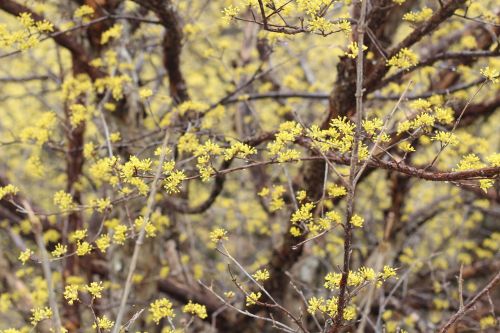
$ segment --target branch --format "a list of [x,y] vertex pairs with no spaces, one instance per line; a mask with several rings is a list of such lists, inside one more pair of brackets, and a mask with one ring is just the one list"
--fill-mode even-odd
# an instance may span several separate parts
[[[54,27],[54,31],[51,35],[54,41],[60,46],[68,50],[79,67],[94,80],[103,75],[96,67],[94,67],[89,64],[90,59],[83,46],[76,41],[76,39],[64,33],[56,27]],[[19,16],[22,13],[30,13],[32,17],[35,21],[42,21],[46,18],[34,12],[30,9],[12,0],[2,0],[0,3],[0,9],[1,9],[15,16]]]
[[170,90],[170,94],[175,103],[181,103],[189,100],[189,96],[186,83],[181,68],[180,58],[182,50],[182,42],[183,36],[182,25],[174,6],[170,0],[150,0],[142,1],[134,0],[140,5],[154,12],[166,30],[163,42],[163,63],[168,74]]
[[[387,58],[389,59],[396,55],[401,49],[410,47],[421,40],[424,37],[430,34],[443,22],[453,15],[454,12],[466,2],[466,0],[449,0],[443,4],[441,8],[428,20],[424,22],[417,27],[402,41],[388,52]],[[365,89],[370,92],[377,88],[377,84],[388,71],[391,68],[387,66],[385,61],[381,61],[378,65],[375,66],[371,74],[366,81],[364,85]]]
[[490,282],[475,296],[461,309],[450,318],[446,323],[439,331],[439,333],[447,333],[451,326],[467,313],[481,297],[488,293],[493,289],[500,280],[500,272],[499,270]]

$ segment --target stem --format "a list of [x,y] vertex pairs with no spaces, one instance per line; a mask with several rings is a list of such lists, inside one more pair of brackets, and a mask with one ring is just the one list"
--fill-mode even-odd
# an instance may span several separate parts
[[464,316],[469,309],[484,295],[494,288],[497,283],[500,282],[500,272],[497,272],[493,278],[480,292],[473,297],[473,299],[464,306],[448,320],[444,326],[439,330],[439,333],[447,333],[451,326],[463,316]]
[[47,284],[47,288],[49,300],[49,304],[52,311],[52,322],[56,333],[61,333],[61,329],[62,325],[55,294],[52,283],[52,275],[50,267],[49,258],[45,246],[42,234],[42,227],[39,220],[34,214],[32,209],[28,202],[24,201],[23,203],[33,227],[36,242],[38,247],[40,251],[42,268],[45,279]]
[[139,255],[145,236],[145,227],[148,222],[154,205],[157,188],[157,184],[160,178],[165,157],[165,150],[169,137],[169,132],[167,131],[164,137],[158,166],[156,170],[155,177],[152,183],[150,192],[147,203],[146,211],[144,215],[144,222],[141,227],[134,249],[130,264],[126,282],[122,296],[115,324],[111,333],[118,333],[120,330],[121,323],[125,314],[126,308],[126,304],[132,285],[132,280],[135,269],[136,268]]
[[361,141],[361,131],[363,115],[363,66],[364,56],[363,51],[364,37],[366,26],[365,20],[366,20],[367,5],[368,1],[364,0],[361,4],[361,10],[360,17],[358,21],[357,31],[358,35],[358,52],[356,66],[356,126],[350,163],[349,184],[347,198],[346,219],[344,227],[344,260],[342,274],[339,289],[338,311],[333,321],[333,324],[329,331],[331,333],[337,332],[341,326],[343,321],[343,313],[347,303],[347,283],[349,274],[352,240],[352,231],[353,227],[350,221],[353,214],[355,190],[357,181],[356,176],[356,167],[358,163],[358,159],[359,145]]

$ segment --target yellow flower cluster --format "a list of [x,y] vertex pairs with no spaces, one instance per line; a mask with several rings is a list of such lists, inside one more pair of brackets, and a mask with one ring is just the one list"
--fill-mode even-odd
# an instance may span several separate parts
[[93,87],[92,82],[89,77],[85,74],[80,74],[75,77],[70,76],[65,79],[62,86],[62,97],[70,101],[75,101],[79,97],[87,94],[92,91],[93,91]]
[[156,235],[157,228],[155,227],[151,221],[145,221],[144,217],[140,216],[134,220],[134,225],[136,232],[139,232],[144,226],[144,229],[146,233],[146,237],[155,237]]
[[127,226],[120,224],[119,224],[114,227],[114,228],[113,240],[116,244],[123,245],[126,239],[128,230]]
[[73,16],[75,18],[84,18],[88,16],[92,16],[94,13],[94,9],[91,7],[87,5],[82,5],[75,10]]
[[103,234],[97,238],[95,242],[96,245],[99,250],[103,253],[105,252],[110,245],[111,240],[109,235],[107,234]]
[[222,15],[223,13],[222,19],[223,23],[227,25],[237,16],[241,9],[232,5],[227,6],[229,7],[225,7],[222,11]]
[[211,164],[211,159],[222,154],[223,152],[222,148],[216,143],[209,139],[203,145],[199,145],[194,153],[195,156],[197,156],[197,167],[200,173],[202,181],[207,182],[210,178],[215,172]]
[[364,129],[369,136],[371,136],[375,135],[376,131],[381,130],[383,127],[383,121],[379,118],[374,118],[370,120],[363,120],[362,125]]
[[331,22],[324,18],[324,17],[317,16],[313,18],[308,22],[308,26],[311,31],[314,31],[322,33],[326,33],[331,31],[334,30],[335,25]]
[[98,93],[103,93],[107,89],[111,90],[112,97],[116,100],[119,100],[123,98],[123,94],[124,88],[127,83],[131,82],[131,78],[127,75],[124,74],[116,76],[109,76],[102,78],[97,79],[95,82],[95,88]]
[[[325,300],[323,297],[313,297],[308,300],[308,306],[307,310],[309,313],[314,315],[317,311],[327,315],[331,318],[333,318],[337,315],[338,311],[338,297],[333,297]],[[353,320],[356,316],[356,308],[352,305],[348,305],[344,310],[343,316],[344,320]]]
[[[286,192],[285,188],[281,185],[276,185],[278,186],[273,186],[273,189],[271,195],[271,200],[269,204],[269,210],[272,212],[279,210],[284,207],[285,203],[282,197],[285,192],[286,194]],[[267,191],[262,190],[259,194],[259,195],[263,196],[267,195],[270,191],[269,189],[265,188]],[[267,192],[266,194],[262,193]]]
[[258,302],[262,295],[261,292],[253,292],[249,294],[248,294],[246,298],[246,306],[250,306],[254,305]]
[[[384,266],[383,271],[377,274],[372,268],[366,267],[362,267],[355,271],[350,271],[348,276],[347,285],[351,287],[356,287],[366,282],[379,281],[384,281],[392,277],[396,277],[396,270],[388,266]],[[342,275],[341,273],[328,273],[325,277],[325,281],[324,286],[325,288],[333,291],[339,288]]]
[[465,156],[464,156],[458,164],[456,169],[453,170],[458,171],[463,171],[472,169],[476,169],[484,167],[484,164],[477,155],[473,154],[469,154]]
[[299,9],[309,15],[313,15],[317,14],[322,7],[323,6],[328,5],[332,2],[331,1],[325,0],[297,0],[297,4]]
[[358,227],[362,227],[364,222],[364,219],[361,217],[357,215],[353,215],[350,222],[353,226]]
[[89,254],[92,250],[92,246],[89,242],[85,241],[80,242],[80,240],[77,244],[76,252],[77,256],[83,256]]
[[149,158],[141,160],[135,156],[131,156],[128,162],[118,167],[120,171],[119,175],[123,182],[131,185],[135,187],[141,195],[146,195],[149,191],[149,186],[145,182],[140,176],[152,170],[151,169],[152,162]]
[[167,178],[165,179],[164,186],[168,194],[176,193],[179,193],[180,191],[179,187],[183,181],[187,178],[183,170],[176,170],[172,172],[171,172]]
[[65,298],[68,303],[68,304],[73,305],[75,301],[79,301],[78,295],[79,285],[73,284],[69,284],[71,285],[66,285],[63,293],[63,297]]
[[500,75],[500,71],[496,69],[495,69],[488,66],[486,67],[481,69],[480,72],[486,79],[495,84],[500,82],[499,81]]
[[415,149],[408,141],[404,141],[398,144],[398,148],[404,152],[414,152],[415,150]]
[[109,330],[113,327],[114,323],[115,322],[109,319],[104,315],[102,317],[98,317],[92,327],[95,329],[98,329]]
[[235,157],[240,158],[245,158],[249,155],[252,155],[257,153],[257,149],[246,144],[237,141],[232,143],[230,147],[224,150],[224,158],[226,161],[231,159]]
[[34,253],[31,249],[27,249],[23,251],[22,251],[19,256],[18,259],[22,262],[23,266],[31,257]]
[[402,48],[397,54],[387,61],[387,65],[389,66],[393,66],[398,68],[405,69],[409,68],[418,64],[419,60],[418,55],[414,53],[414,52],[407,48]]
[[459,141],[456,135],[450,132],[440,131],[439,131],[435,134],[436,135],[430,139],[434,141],[439,141],[445,144],[453,146],[458,145]]
[[53,199],[54,204],[62,211],[70,211],[76,208],[76,204],[73,202],[73,198],[71,194],[62,190],[55,193]]
[[454,112],[451,108],[447,107],[441,107],[437,106],[433,108],[429,105],[427,101],[422,100],[418,100],[409,105],[414,109],[421,112],[414,119],[410,120],[406,120],[399,123],[397,129],[397,134],[399,135],[404,132],[412,130],[421,129],[426,132],[428,132],[432,129],[436,122],[447,125],[453,123],[454,119]]
[[291,221],[293,224],[297,224],[301,222],[306,223],[313,219],[313,216],[311,211],[313,210],[315,206],[314,204],[309,202],[304,204],[296,211],[292,214]]
[[11,184],[9,184],[3,187],[0,187],[0,200],[4,197],[8,195],[15,195],[18,193],[19,189],[13,185]]
[[491,166],[496,167],[500,167],[500,153],[494,153],[494,154],[487,156],[486,159]]
[[299,159],[300,157],[300,152],[294,149],[287,148],[287,143],[293,143],[297,137],[302,133],[302,129],[299,123],[292,121],[288,121],[280,124],[279,131],[276,135],[274,142],[269,143],[267,147],[271,156],[277,156],[277,162],[284,162]]
[[153,318],[153,321],[157,324],[159,324],[160,320],[167,317],[171,318],[175,317],[175,315],[172,308],[172,304],[168,299],[164,298],[157,300],[150,304],[150,308],[149,311],[150,311]]
[[67,252],[67,246],[59,243],[57,243],[53,251],[51,252],[52,256],[56,257],[60,257],[66,254]]
[[209,237],[212,243],[217,243],[223,240],[227,240],[228,239],[227,234],[227,230],[226,230],[222,228],[215,228],[214,230],[210,232]]
[[411,12],[407,13],[403,16],[403,20],[405,20],[411,22],[416,23],[428,20],[433,14],[433,10],[431,8],[425,7],[420,11],[416,12]]
[[17,30],[10,32],[5,24],[0,24],[0,47],[12,47],[19,50],[25,50],[36,46],[40,41],[41,36],[54,30],[52,23],[45,20],[41,21],[35,21],[32,17],[31,13],[23,12],[18,17],[18,22],[22,25],[22,29]]
[[85,290],[94,298],[101,298],[102,296],[102,292],[104,288],[102,285],[102,282],[91,282],[89,285],[85,286]]
[[327,152],[331,150],[337,150],[343,153],[350,151],[354,137],[355,124],[345,117],[339,117],[331,120],[329,129],[322,130],[316,125],[311,126],[306,135],[313,140],[313,146],[323,152]]
[[[348,46],[348,51],[346,51],[343,55],[353,59],[357,58],[359,52],[359,48],[357,42],[351,42]],[[363,44],[362,50],[364,51],[368,49],[368,47],[364,45]]]
[[326,189],[328,196],[334,198],[343,196],[347,194],[347,192],[346,188],[340,185],[334,183],[332,184],[328,184]]
[[103,45],[108,43],[110,39],[117,39],[121,37],[123,29],[123,26],[120,24],[114,24],[112,27],[102,33],[101,38],[101,44]]
[[199,318],[203,319],[207,318],[207,311],[205,306],[197,303],[194,303],[190,300],[188,304],[186,304],[183,308],[183,312],[198,316]]
[[33,139],[38,145],[42,145],[49,140],[52,133],[53,128],[56,123],[56,116],[54,112],[44,112],[40,117],[34,124],[33,126],[29,126],[23,129],[20,134],[20,137],[23,142],[27,142]]
[[252,275],[256,281],[265,281],[269,279],[270,278],[270,274],[268,270],[266,269],[262,269],[264,270],[259,270],[257,271]]
[[32,316],[30,317],[31,325],[36,326],[40,321],[51,318],[52,316],[52,311],[49,307],[45,307],[43,308],[35,308],[31,310],[32,312]]

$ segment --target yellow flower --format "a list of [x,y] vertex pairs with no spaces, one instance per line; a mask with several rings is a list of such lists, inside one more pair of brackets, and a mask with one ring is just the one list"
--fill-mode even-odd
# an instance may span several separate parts
[[9,184],[3,187],[0,187],[0,200],[4,197],[8,195],[16,195],[19,190],[18,188],[13,185]]
[[79,300],[78,296],[78,292],[79,286],[77,285],[67,285],[66,287],[65,285],[65,290],[63,294],[64,298],[67,300],[68,304],[73,305],[74,302]]
[[48,307],[44,307],[46,308],[37,308],[30,310],[32,311],[32,315],[30,318],[31,324],[34,326],[39,322],[43,320],[51,318],[52,314],[52,310]]
[[301,231],[298,227],[294,226],[292,226],[289,231],[290,233],[293,237],[298,237],[302,235]]
[[109,138],[112,143],[113,143],[117,142],[121,140],[121,136],[120,132],[114,132],[110,134]]
[[210,232],[209,236],[210,240],[214,243],[218,243],[219,241],[226,240],[228,239],[226,230],[222,228],[217,228]]
[[[353,59],[357,58],[359,50],[359,48],[357,42],[351,42],[349,46],[348,47],[348,51],[347,51],[343,54],[348,57]],[[363,45],[363,51],[367,50],[368,48],[367,46]]]
[[92,247],[91,244],[85,241],[81,242],[78,242],[77,245],[76,254],[79,256],[83,256],[90,253],[92,251]]
[[123,26],[119,24],[114,24],[111,28],[102,33],[101,38],[101,44],[103,45],[108,43],[110,39],[114,38],[115,39],[119,38],[122,34]]
[[390,268],[392,267],[386,265],[385,267],[384,265],[383,271],[384,272],[380,273],[382,279],[385,280],[391,277],[395,277],[397,274],[396,275],[396,271],[394,268]]
[[452,146],[458,145],[459,142],[458,139],[455,134],[454,134],[450,132],[438,131],[435,136],[430,139],[434,141],[439,141],[445,144],[448,144]]
[[226,25],[230,23],[233,19],[233,18],[237,16],[240,11],[241,10],[237,7],[230,5],[229,6],[223,9],[222,12],[223,15],[222,20]]
[[101,298],[102,296],[101,292],[105,288],[102,286],[102,282],[91,282],[89,285],[85,286],[85,289],[91,294],[93,298]]
[[398,148],[405,152],[414,152],[415,150],[415,149],[408,141],[404,141],[398,144]]
[[53,201],[56,206],[62,211],[66,211],[73,210],[76,206],[73,201],[73,199],[72,195],[61,190],[61,191],[56,192],[54,195]]
[[206,307],[203,305],[196,303],[192,303],[191,299],[188,304],[186,304],[183,308],[183,312],[185,313],[189,313],[195,315],[196,315],[200,318],[203,319],[207,318],[207,314]]
[[157,325],[161,319],[167,317],[173,318],[175,315],[172,308],[172,304],[168,299],[164,298],[157,300],[150,304],[150,309],[148,310],[152,313],[153,320]]
[[432,8],[424,7],[421,11],[417,12],[411,12],[407,13],[403,16],[403,20],[416,23],[421,22],[427,20],[432,16],[433,12]]
[[87,237],[87,229],[80,229],[76,230],[72,233],[69,236],[70,243],[71,242],[75,242],[80,241]]
[[292,214],[291,221],[294,225],[300,222],[306,222],[310,221],[313,217],[312,212],[315,206],[314,204],[309,202],[304,204],[296,211]]
[[75,11],[73,15],[74,18],[81,18],[86,16],[90,16],[94,14],[94,9],[91,7],[87,5],[83,5],[78,8]]
[[127,226],[121,224],[114,227],[113,241],[118,244],[123,245],[126,239],[126,234],[128,229]]
[[111,330],[109,329],[113,328],[114,322],[106,317],[104,314],[102,317],[96,319],[98,320],[94,323],[92,327],[95,329],[97,328],[107,330]]
[[331,22],[325,19],[324,17],[316,16],[311,20],[309,21],[308,26],[311,31],[317,31],[325,33],[333,30],[335,25]]
[[414,52],[409,49],[405,48],[403,48],[397,54],[387,61],[387,65],[389,66],[393,66],[398,68],[405,69],[414,66],[418,64],[418,56]]
[[253,276],[254,277],[256,281],[265,281],[269,279],[270,278],[270,274],[268,270],[266,269],[262,269],[264,270],[259,270],[254,273]]
[[328,196],[329,196],[334,198],[343,196],[347,194],[347,191],[345,187],[332,183],[334,184],[330,184],[327,186],[327,190]]
[[100,198],[98,199],[92,200],[91,204],[98,212],[102,212],[101,213],[107,209],[112,207],[111,202],[112,201],[108,198]]
[[55,249],[50,253],[55,257],[60,257],[66,254],[67,252],[67,246],[59,243],[55,246]]
[[356,308],[352,305],[345,308],[343,314],[343,318],[348,321],[356,318]]
[[32,250],[28,249],[22,251],[19,256],[18,259],[22,262],[23,266],[30,258],[34,253]]
[[246,298],[246,306],[248,306],[255,305],[261,297],[262,296],[261,292],[256,292],[258,293],[252,292]]
[[97,247],[103,254],[110,245],[110,236],[107,234],[102,234],[95,242]]
[[308,300],[308,306],[307,310],[310,314],[314,315],[317,311],[324,312],[326,311],[325,301],[322,297],[318,298],[316,297],[312,297],[312,298]]
[[151,89],[147,88],[141,88],[139,91],[139,97],[144,100],[152,96],[153,95],[153,91]]
[[[500,153],[494,153],[494,154],[487,156],[486,159],[491,166],[496,167],[500,167]],[[0,196],[1,198],[1,194]]]
[[187,178],[183,170],[174,170],[165,180],[165,184],[164,186],[168,194],[177,193],[181,192],[180,191],[179,187],[182,182],[183,181]]
[[480,326],[482,330],[485,330],[491,327],[495,327],[496,323],[496,318],[491,315],[489,315],[480,319]]
[[353,226],[358,227],[362,227],[364,222],[364,219],[361,217],[355,214],[356,215],[353,215],[350,222]]
[[495,84],[499,82],[500,72],[500,71],[489,67],[489,66],[486,67],[481,69],[480,72],[486,79]]
[[342,274],[338,273],[329,273],[325,276],[325,280],[324,287],[328,289],[333,290],[339,288],[341,278]]

